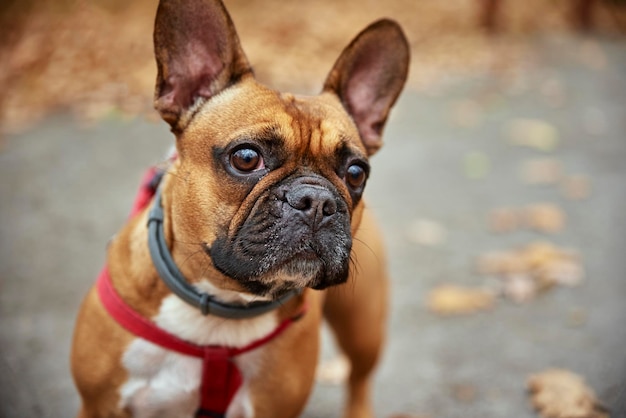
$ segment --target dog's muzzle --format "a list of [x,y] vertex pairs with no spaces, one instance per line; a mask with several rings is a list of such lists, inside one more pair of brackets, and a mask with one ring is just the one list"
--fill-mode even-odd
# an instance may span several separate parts
[[348,275],[351,245],[350,216],[347,204],[332,184],[322,176],[312,175],[287,179],[281,182],[259,198],[250,214],[233,237],[220,237],[210,246],[209,253],[215,266],[225,274],[239,281],[251,292],[262,294],[273,294],[296,288],[309,287],[320,289],[345,282]]

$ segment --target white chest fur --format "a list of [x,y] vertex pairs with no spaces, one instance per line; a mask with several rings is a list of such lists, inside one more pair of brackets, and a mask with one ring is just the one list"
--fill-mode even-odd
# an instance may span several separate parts
[[[123,357],[123,364],[128,374],[128,381],[120,388],[120,406],[132,410],[134,418],[192,418],[199,403],[199,390],[201,382],[202,366],[202,359],[184,355],[161,348],[141,338],[136,338],[128,347]],[[174,295],[170,295],[163,300],[158,314],[153,319],[159,327],[180,338],[199,345],[221,345],[235,347],[242,347],[271,333],[278,324],[276,314],[272,312],[252,319],[240,320],[228,320],[211,316],[204,316],[196,309],[187,304]],[[244,381],[228,410],[227,418],[253,418],[253,409],[247,392],[246,377],[254,374],[255,364],[253,352],[238,357],[238,363],[243,375]],[[198,287],[213,294],[217,291],[204,281]],[[220,295],[222,300],[233,300],[235,295]],[[236,294],[237,298],[249,299],[246,295]]]

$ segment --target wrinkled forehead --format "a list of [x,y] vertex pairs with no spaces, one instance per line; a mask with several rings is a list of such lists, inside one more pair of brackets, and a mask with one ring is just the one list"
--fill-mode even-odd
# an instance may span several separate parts
[[212,98],[197,111],[185,132],[185,136],[205,143],[209,140],[213,146],[224,146],[232,141],[248,137],[267,139],[273,137],[279,138],[292,152],[303,152],[307,150],[317,155],[337,153],[338,147],[346,148],[365,157],[366,152],[360,140],[356,127],[337,97],[331,93],[326,93],[316,96],[295,96],[289,93],[279,93],[263,86],[250,79],[230,87]]

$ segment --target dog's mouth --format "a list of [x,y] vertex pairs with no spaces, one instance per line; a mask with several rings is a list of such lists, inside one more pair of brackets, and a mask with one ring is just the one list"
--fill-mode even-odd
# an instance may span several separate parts
[[223,234],[205,248],[215,267],[222,273],[238,282],[253,293],[273,296],[279,292],[307,287],[321,289],[344,282],[348,279],[351,245],[350,218],[345,201],[328,187],[301,181],[289,183],[289,190],[278,186],[256,202],[254,209],[232,237]]
[[249,251],[241,254],[237,249],[246,248],[248,240],[241,238],[237,239],[235,243],[229,242],[224,239],[217,239],[210,247],[206,245],[205,250],[211,258],[214,266],[223,274],[238,281],[246,290],[252,293],[277,298],[289,291],[308,287],[319,290],[335,285],[343,283],[347,280],[349,271],[349,258],[351,246],[351,240],[344,235],[333,247],[321,245],[319,241],[314,247],[310,241],[304,250],[281,245],[285,240],[279,240],[277,244],[268,243],[265,253],[252,255]]
[[[280,279],[279,281],[291,289],[309,287],[319,290],[323,289],[332,285],[343,283],[347,280],[347,269],[342,268],[338,271],[327,271],[327,267],[329,263],[313,250],[304,251],[293,256],[280,265],[275,273],[268,276]],[[341,262],[343,268],[343,259]]]

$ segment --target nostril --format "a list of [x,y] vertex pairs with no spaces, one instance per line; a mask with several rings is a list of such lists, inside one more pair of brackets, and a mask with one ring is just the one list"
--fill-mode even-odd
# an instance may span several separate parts
[[312,197],[299,193],[294,193],[292,194],[287,194],[287,202],[291,207],[300,211],[306,211],[310,210],[313,205]]
[[329,198],[323,203],[323,207],[322,209],[323,213],[325,216],[329,216],[335,214],[337,211],[337,204],[335,200],[331,198]]
[[289,205],[295,209],[302,211],[309,210],[314,204],[316,190],[309,187],[296,187],[286,192],[286,200]]
[[338,210],[338,205],[332,193],[328,190],[319,186],[309,185],[302,185],[294,188],[286,192],[286,200],[289,206],[302,214],[314,224],[318,224],[325,218],[334,215]]
[[302,211],[307,211],[311,209],[313,205],[313,203],[312,199],[308,196],[303,196],[298,203],[297,207],[294,207]]

